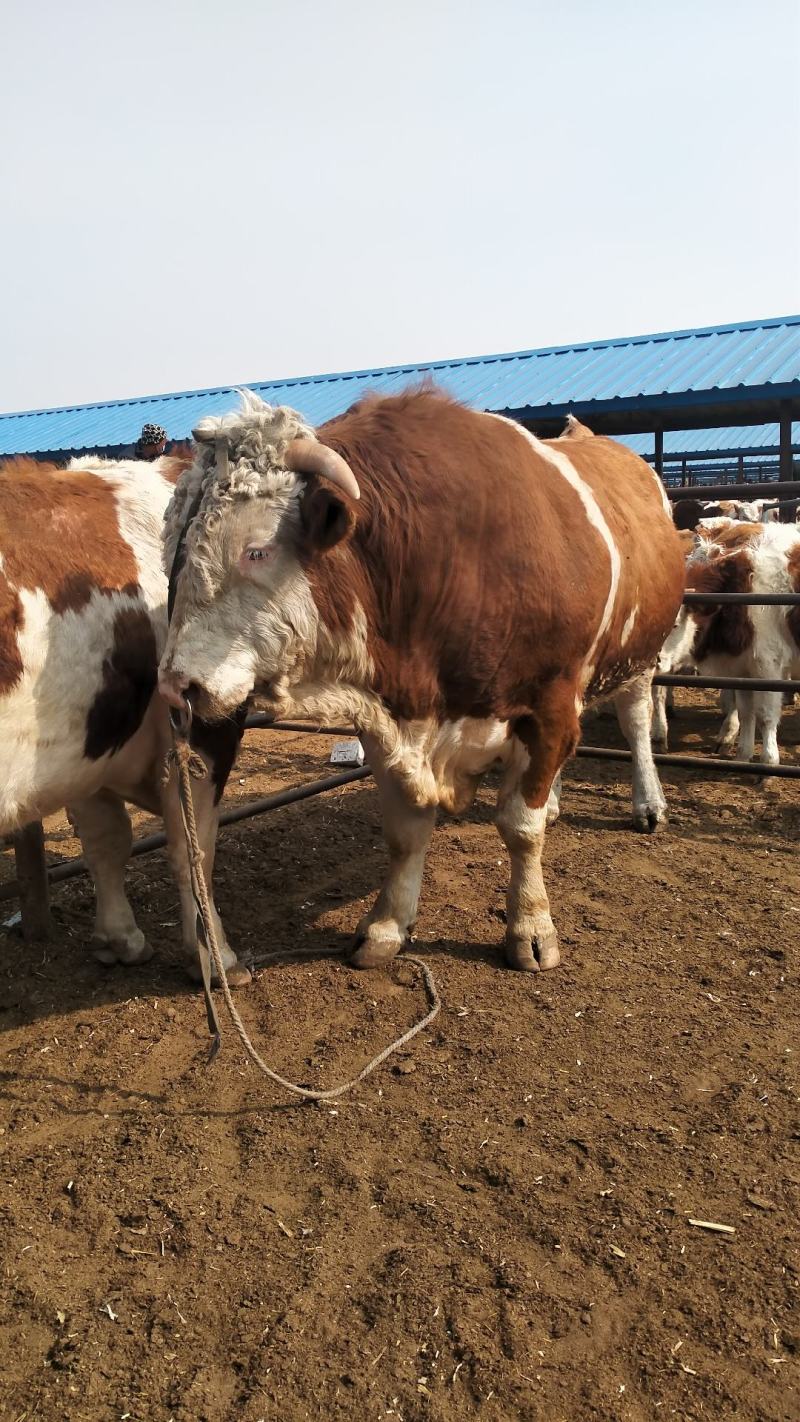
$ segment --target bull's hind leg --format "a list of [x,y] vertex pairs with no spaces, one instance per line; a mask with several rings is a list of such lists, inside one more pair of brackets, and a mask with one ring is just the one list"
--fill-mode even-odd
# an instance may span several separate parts
[[369,745],[369,757],[380,795],[384,834],[389,850],[389,871],[374,906],[361,921],[356,932],[357,947],[350,961],[359,968],[373,967],[390,961],[402,948],[415,921],[426,854],[435,822],[435,806],[421,808],[411,803],[397,778],[381,766],[376,748]]
[[525,971],[554,968],[561,962],[558,941],[543,880],[541,860],[550,799],[554,782],[560,783],[560,768],[575,748],[579,734],[574,691],[569,687],[550,688],[550,694],[531,714],[515,724],[511,757],[501,785],[496,818],[497,828],[510,854],[511,866],[506,915],[506,958],[510,966]]
[[553,824],[558,820],[560,813],[560,801],[562,790],[562,778],[561,771],[559,771],[553,781],[549,794],[546,809],[546,822],[548,826]]
[[634,828],[645,833],[652,833],[667,816],[667,805],[653,757],[651,738],[651,687],[653,671],[643,675],[615,696],[614,701],[620,726],[632,753],[632,791]]
[[110,790],[102,790],[94,795],[72,803],[67,810],[82,844],[85,858],[95,884],[96,910],[92,947],[94,955],[100,962],[132,964],[147,961],[153,954],[137,924],[124,887],[125,871],[132,845],[132,830],[130,818],[122,800]]

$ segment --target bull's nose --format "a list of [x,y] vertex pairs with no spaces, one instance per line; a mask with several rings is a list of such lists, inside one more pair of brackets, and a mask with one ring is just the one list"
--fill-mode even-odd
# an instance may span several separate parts
[[158,685],[159,693],[171,707],[185,711],[187,704],[184,694],[189,685],[189,679],[172,671],[163,670],[159,672]]

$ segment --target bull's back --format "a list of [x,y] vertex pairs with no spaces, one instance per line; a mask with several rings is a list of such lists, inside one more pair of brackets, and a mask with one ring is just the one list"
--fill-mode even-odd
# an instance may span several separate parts
[[[578,679],[593,651],[599,675],[610,675],[619,660],[615,653],[634,605],[640,609],[626,640],[637,663],[653,660],[679,605],[684,563],[655,478],[644,462],[609,441],[593,438],[540,443],[512,421],[466,409],[429,391],[392,400],[371,402],[328,424],[319,434],[353,463],[363,492],[355,545],[379,593],[374,658],[383,694],[393,703],[393,689],[416,681],[420,689],[415,715],[444,708],[447,713],[510,716],[523,707],[536,683],[559,675]],[[647,587],[648,569],[663,560],[653,550],[652,529],[667,550],[661,571]]]
[[137,484],[92,471],[62,471],[17,460],[0,472],[0,829],[5,832],[28,819],[60,808],[67,800],[100,788],[111,758],[129,748],[145,724],[155,684],[157,660],[163,638],[165,582],[160,565],[160,524],[171,489],[156,476]]
[[592,436],[586,439],[551,441],[552,447],[563,449],[581,478],[594,495],[619,554],[619,575],[613,610],[597,651],[593,683],[588,694],[598,694],[629,672],[652,663],[679,610],[684,587],[685,567],[683,550],[660,483],[653,469],[633,452],[606,437]]

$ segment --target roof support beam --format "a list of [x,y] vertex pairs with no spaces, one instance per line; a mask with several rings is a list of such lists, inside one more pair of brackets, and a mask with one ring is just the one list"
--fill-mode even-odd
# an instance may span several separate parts
[[660,427],[656,427],[654,434],[655,443],[654,446],[654,468],[660,479],[663,477],[663,456],[664,452],[663,447],[663,431]]
[[794,479],[792,452],[792,404],[790,400],[781,401],[779,428],[779,480],[784,481],[789,481]]

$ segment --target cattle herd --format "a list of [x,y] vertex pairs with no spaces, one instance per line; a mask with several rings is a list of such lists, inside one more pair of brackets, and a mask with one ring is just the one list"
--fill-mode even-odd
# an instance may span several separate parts
[[[560,952],[540,866],[545,825],[557,815],[561,767],[576,749],[583,708],[611,699],[632,752],[634,825],[651,832],[667,814],[650,740],[667,744],[666,694],[650,686],[655,670],[783,679],[800,676],[800,607],[680,606],[685,587],[699,593],[800,591],[800,529],[771,519],[766,503],[705,507],[684,499],[674,518],[651,466],[625,448],[570,421],[561,438],[542,441],[505,418],[471,411],[432,389],[368,399],[315,431],[293,409],[275,409],[245,392],[239,411],[199,422],[192,445],[152,463],[84,457],[62,469],[28,459],[10,460],[0,472],[0,827],[4,834],[66,806],[97,888],[93,951],[102,962],[140,963],[151,954],[125,894],[124,875],[132,841],[127,803],[162,816],[180,901],[187,967],[197,973],[196,915],[174,774],[165,772],[171,706],[192,705],[194,746],[209,771],[194,790],[199,835],[210,882],[221,797],[239,746],[247,700],[256,689],[274,714],[356,724],[378,787],[389,854],[387,882],[356,931],[355,966],[370,967],[388,962],[401,948],[416,917],[424,860],[438,807],[462,813],[489,766],[501,767],[496,824],[510,855],[505,956],[512,967],[530,971],[557,966]],[[719,741],[749,760],[760,727],[764,763],[777,763],[781,692],[729,693]],[[216,923],[230,981],[241,984],[250,977]],[[174,609],[167,619],[168,574],[174,570]]]

